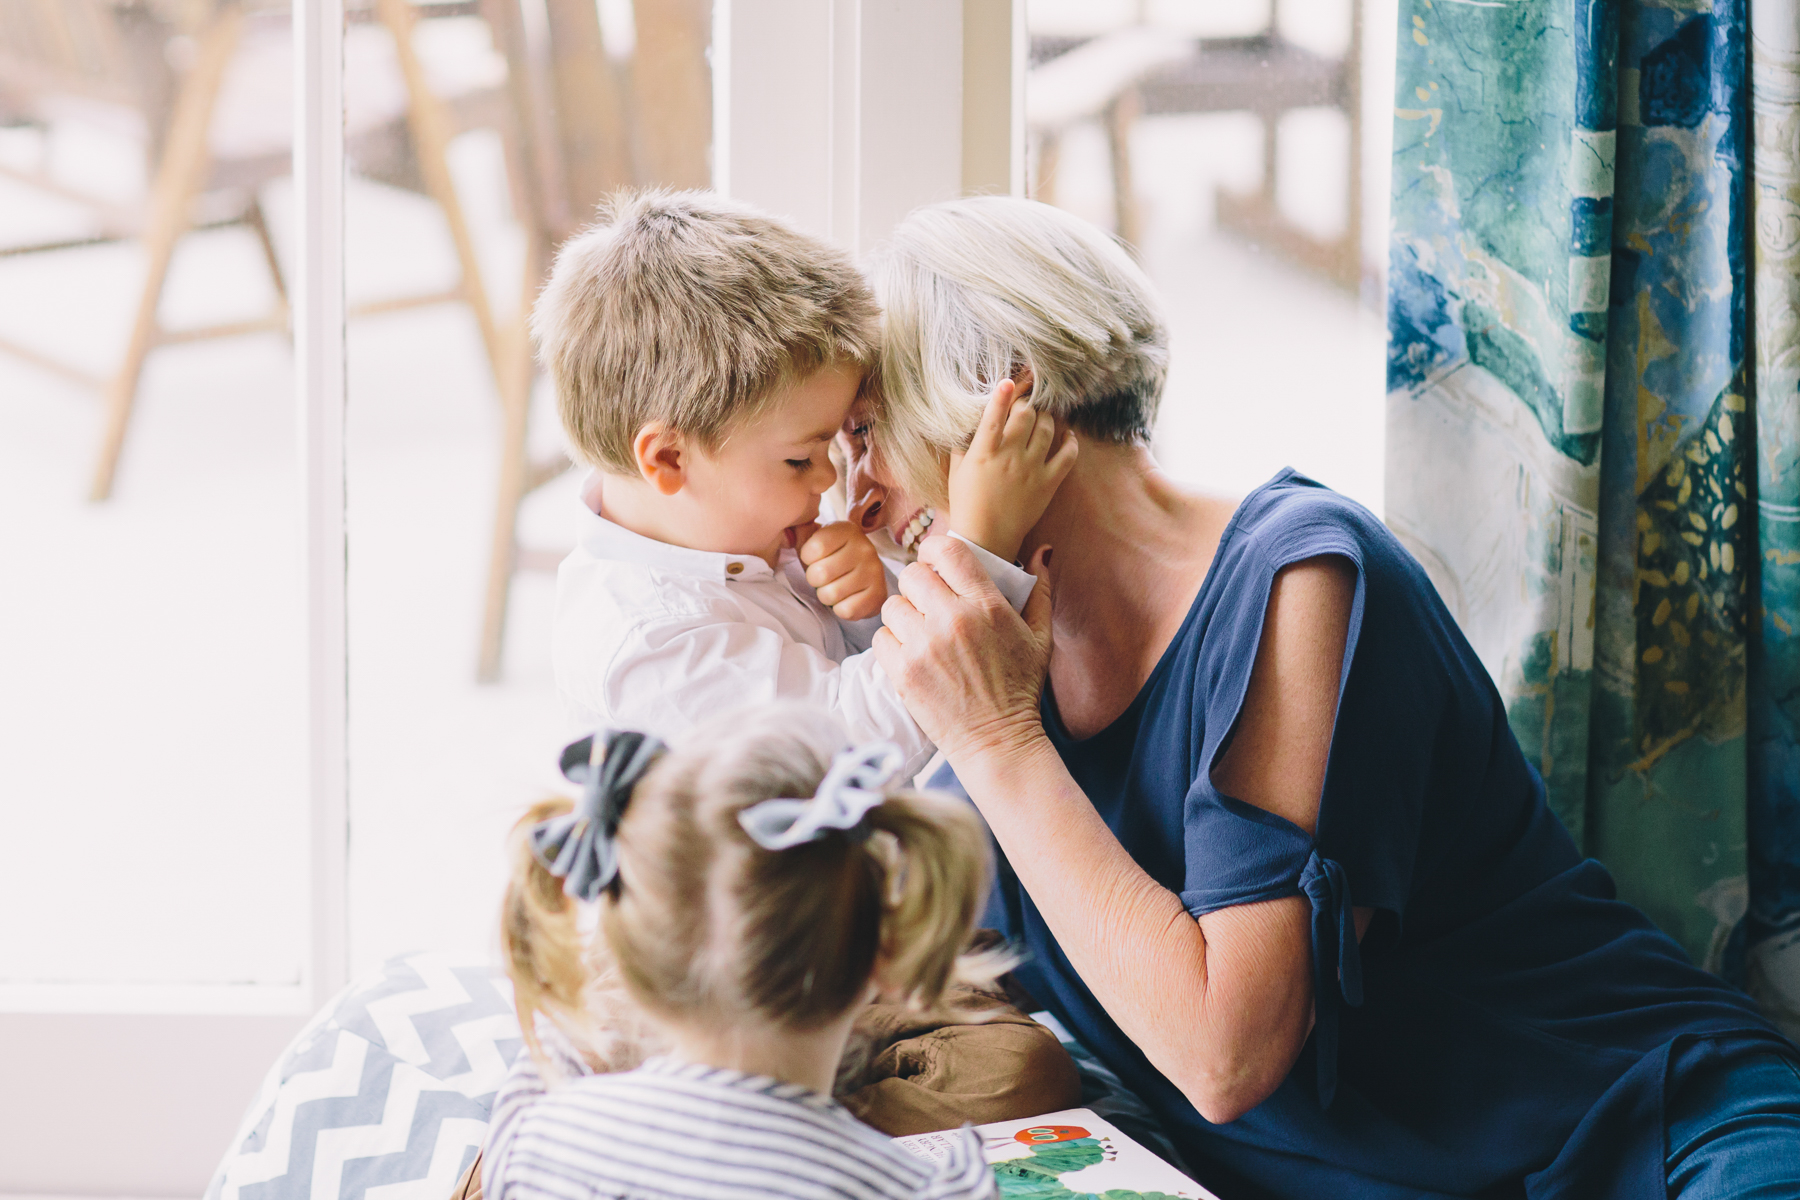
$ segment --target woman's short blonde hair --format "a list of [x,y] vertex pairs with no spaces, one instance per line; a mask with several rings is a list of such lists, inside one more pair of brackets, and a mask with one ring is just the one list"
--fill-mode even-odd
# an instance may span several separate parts
[[[622,1014],[724,1027],[748,1023],[812,1029],[860,1005],[876,972],[891,999],[921,1009],[936,1009],[953,981],[987,983],[1012,964],[1003,954],[968,952],[974,924],[985,898],[990,854],[985,830],[969,805],[948,797],[895,788],[857,827],[775,852],[754,843],[737,820],[743,809],[770,798],[812,796],[845,743],[843,728],[825,711],[786,703],[728,714],[699,728],[637,783],[617,831],[619,876],[598,902],[598,938],[583,938],[570,897],[532,852],[527,835],[533,823],[569,809],[567,800],[538,805],[515,829],[513,877],[503,905],[502,937],[526,1041],[539,1056],[540,1014],[597,1062],[630,1065],[619,1044],[644,1032],[619,1032]],[[596,1011],[596,1002],[610,990],[629,997],[629,1010]]]
[[1032,400],[1091,438],[1116,443],[1149,441],[1167,371],[1168,338],[1153,285],[1122,245],[1102,230],[1050,205],[1009,197],[976,197],[927,206],[911,213],[872,257],[868,269],[884,321],[879,364],[868,391],[876,406],[880,450],[901,484],[920,501],[944,503],[943,455],[969,445],[992,386],[1029,370],[1034,379]]
[[874,304],[863,277],[843,251],[742,203],[711,192],[654,190],[621,193],[602,205],[599,222],[563,244],[530,319],[540,358],[553,382],[564,430],[580,457],[608,472],[635,475],[632,442],[646,424],[658,420],[713,451],[739,421],[758,415],[786,388],[823,368],[846,365],[860,374],[873,364],[878,324]]

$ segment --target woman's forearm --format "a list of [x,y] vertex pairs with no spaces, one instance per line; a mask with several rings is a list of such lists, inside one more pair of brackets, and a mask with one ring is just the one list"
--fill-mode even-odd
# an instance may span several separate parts
[[901,595],[890,597],[873,649],[926,735],[945,752],[1076,971],[1117,1024],[1210,1121],[1229,1121],[1267,1097],[1287,1075],[1311,1026],[1312,1001],[1309,908],[1301,896],[1225,908],[1196,919],[1126,853],[1046,740],[1039,715],[1051,640],[1045,547],[1032,560],[1039,582],[1022,614],[1014,614],[960,543],[931,537],[899,579]]
[[[1261,1011],[1247,1011],[1233,1003],[1236,988],[1216,978],[1217,969],[1276,969],[1269,947],[1232,947],[1238,929],[1222,929],[1224,945],[1211,945],[1204,925],[1188,914],[1177,896],[1150,878],[1122,847],[1041,733],[1009,745],[951,758],[960,779],[982,811],[1018,877],[1078,974],[1123,1031],[1210,1121],[1229,1121],[1261,1101],[1287,1073],[1310,1018],[1310,989]],[[1263,913],[1279,922],[1293,913]]]

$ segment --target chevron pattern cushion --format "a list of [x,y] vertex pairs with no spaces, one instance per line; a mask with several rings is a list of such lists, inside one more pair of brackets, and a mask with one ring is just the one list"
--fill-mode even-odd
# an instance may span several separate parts
[[482,1143],[494,1097],[522,1043],[507,981],[487,961],[424,952],[390,960],[372,977],[350,986],[303,1029],[272,1070],[206,1192],[206,1200],[445,1200]]

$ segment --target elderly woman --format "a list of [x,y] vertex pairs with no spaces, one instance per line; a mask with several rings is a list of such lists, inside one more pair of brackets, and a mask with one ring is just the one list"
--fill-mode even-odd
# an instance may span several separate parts
[[1029,951],[1019,981],[1153,1105],[1196,1170],[1225,1196],[1694,1197],[1800,1195],[1800,1075],[1795,1052],[1736,991],[1695,967],[1578,852],[1511,734],[1497,691],[1418,564],[1368,511],[1288,469],[1234,504],[1181,488],[1161,474],[1147,447],[1166,368],[1167,339],[1148,280],[1118,245],[1080,221],[1039,204],[992,197],[925,208],[908,218],[872,266],[887,324],[878,395],[845,429],[851,495],[873,499],[866,520],[907,541],[946,498],[946,462],[972,438],[987,396],[1012,382],[1080,443],[1076,468],[1025,543],[1042,584],[1020,620],[956,543],[929,538],[887,605],[876,648],[912,710],[989,824],[1002,858],[988,919]]

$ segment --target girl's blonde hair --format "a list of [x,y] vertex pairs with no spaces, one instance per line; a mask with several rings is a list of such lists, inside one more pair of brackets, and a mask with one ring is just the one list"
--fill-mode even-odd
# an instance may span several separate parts
[[918,209],[906,217],[870,259],[869,272],[883,323],[877,369],[864,388],[880,414],[879,444],[898,482],[916,499],[939,506],[947,501],[943,456],[969,446],[993,385],[1031,371],[1033,403],[1096,440],[1118,443],[1150,440],[1166,375],[1169,341],[1154,286],[1123,246],[1101,229],[1061,209],[1020,198],[990,196],[950,201]]
[[803,706],[776,705],[711,722],[656,764],[636,786],[617,831],[619,878],[598,902],[597,938],[584,938],[573,901],[533,853],[527,835],[533,824],[571,808],[567,800],[537,806],[514,828],[513,875],[503,906],[502,937],[522,1028],[534,1055],[543,1060],[537,1023],[540,1013],[606,1070],[628,1066],[617,1049],[645,1033],[612,1003],[597,1011],[602,994],[621,992],[649,1018],[726,1025],[752,1020],[800,1030],[827,1023],[859,1003],[876,975],[884,994],[920,1009],[936,1008],[952,982],[989,982],[1010,964],[1001,955],[965,954],[985,893],[988,870],[987,834],[971,808],[956,799],[908,790],[891,791],[855,831],[837,831],[782,851],[767,851],[751,840],[738,821],[740,811],[770,798],[810,798],[846,741],[841,728],[829,715]]

